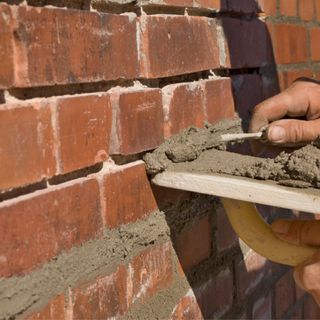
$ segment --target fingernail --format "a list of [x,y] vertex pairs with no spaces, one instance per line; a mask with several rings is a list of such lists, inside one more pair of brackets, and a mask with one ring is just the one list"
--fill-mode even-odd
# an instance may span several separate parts
[[271,226],[273,232],[280,234],[285,234],[289,231],[290,223],[287,221],[277,220],[279,221],[275,221]]
[[268,133],[268,137],[270,141],[277,142],[281,142],[285,139],[286,133],[285,129],[281,127],[277,126],[276,126],[269,128]]

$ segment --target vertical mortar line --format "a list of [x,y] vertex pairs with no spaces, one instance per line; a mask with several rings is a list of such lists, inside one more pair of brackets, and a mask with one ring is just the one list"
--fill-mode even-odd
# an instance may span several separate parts
[[105,189],[103,175],[103,169],[102,172],[98,174],[96,178],[98,183],[99,189],[100,207],[100,213],[102,221],[103,226],[103,230],[106,226],[106,221],[105,217],[106,213]]
[[56,170],[55,174],[61,174],[63,170],[61,162],[61,148],[60,133],[60,129],[58,121],[58,105],[59,103],[57,98],[52,98],[52,103],[50,103],[51,111],[51,122],[53,130],[53,136],[54,142],[53,147],[54,155],[56,162]]

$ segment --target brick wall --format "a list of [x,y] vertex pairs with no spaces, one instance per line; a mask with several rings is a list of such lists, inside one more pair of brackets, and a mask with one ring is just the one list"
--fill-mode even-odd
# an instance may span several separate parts
[[[51,319],[102,319],[110,318],[149,319],[250,318],[307,319],[320,317],[320,313],[310,297],[296,288],[289,269],[267,261],[239,242],[228,223],[219,200],[212,197],[161,188],[150,185],[142,159],[144,153],[157,147],[168,137],[191,125],[203,126],[204,121],[213,122],[239,114],[247,127],[253,105],[287,87],[298,75],[320,77],[320,0],[201,0],[15,0],[0,4],[0,284],[0,318]],[[261,208],[270,220],[281,214],[277,209]],[[241,152],[250,152],[247,145]]]

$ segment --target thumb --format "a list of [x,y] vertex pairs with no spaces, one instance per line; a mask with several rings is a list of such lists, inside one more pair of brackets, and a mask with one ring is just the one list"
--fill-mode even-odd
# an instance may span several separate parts
[[313,221],[293,220],[283,220],[281,219],[276,221],[272,225],[272,230],[276,235],[280,239],[299,245],[303,244],[310,245],[320,246],[320,220]]
[[267,132],[267,137],[269,141],[275,144],[300,143],[298,142],[310,142],[316,140],[320,135],[320,119],[307,121],[301,120],[295,120],[285,119],[272,122],[269,126]]

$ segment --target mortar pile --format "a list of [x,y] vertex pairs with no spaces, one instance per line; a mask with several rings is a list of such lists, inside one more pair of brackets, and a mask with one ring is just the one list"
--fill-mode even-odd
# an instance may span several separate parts
[[172,137],[153,152],[148,154],[144,158],[149,174],[156,174],[165,170],[190,172],[206,174],[225,174],[263,180],[274,180],[283,185],[301,188],[313,187],[320,188],[320,150],[316,144],[309,144],[299,149],[295,150],[291,153],[283,152],[273,159],[267,159],[243,155],[226,151],[227,144],[221,140],[221,135],[228,133],[242,133],[241,120],[235,119],[233,120],[224,120],[213,125],[207,124],[205,128],[201,129],[192,127],[184,130],[179,134]]

